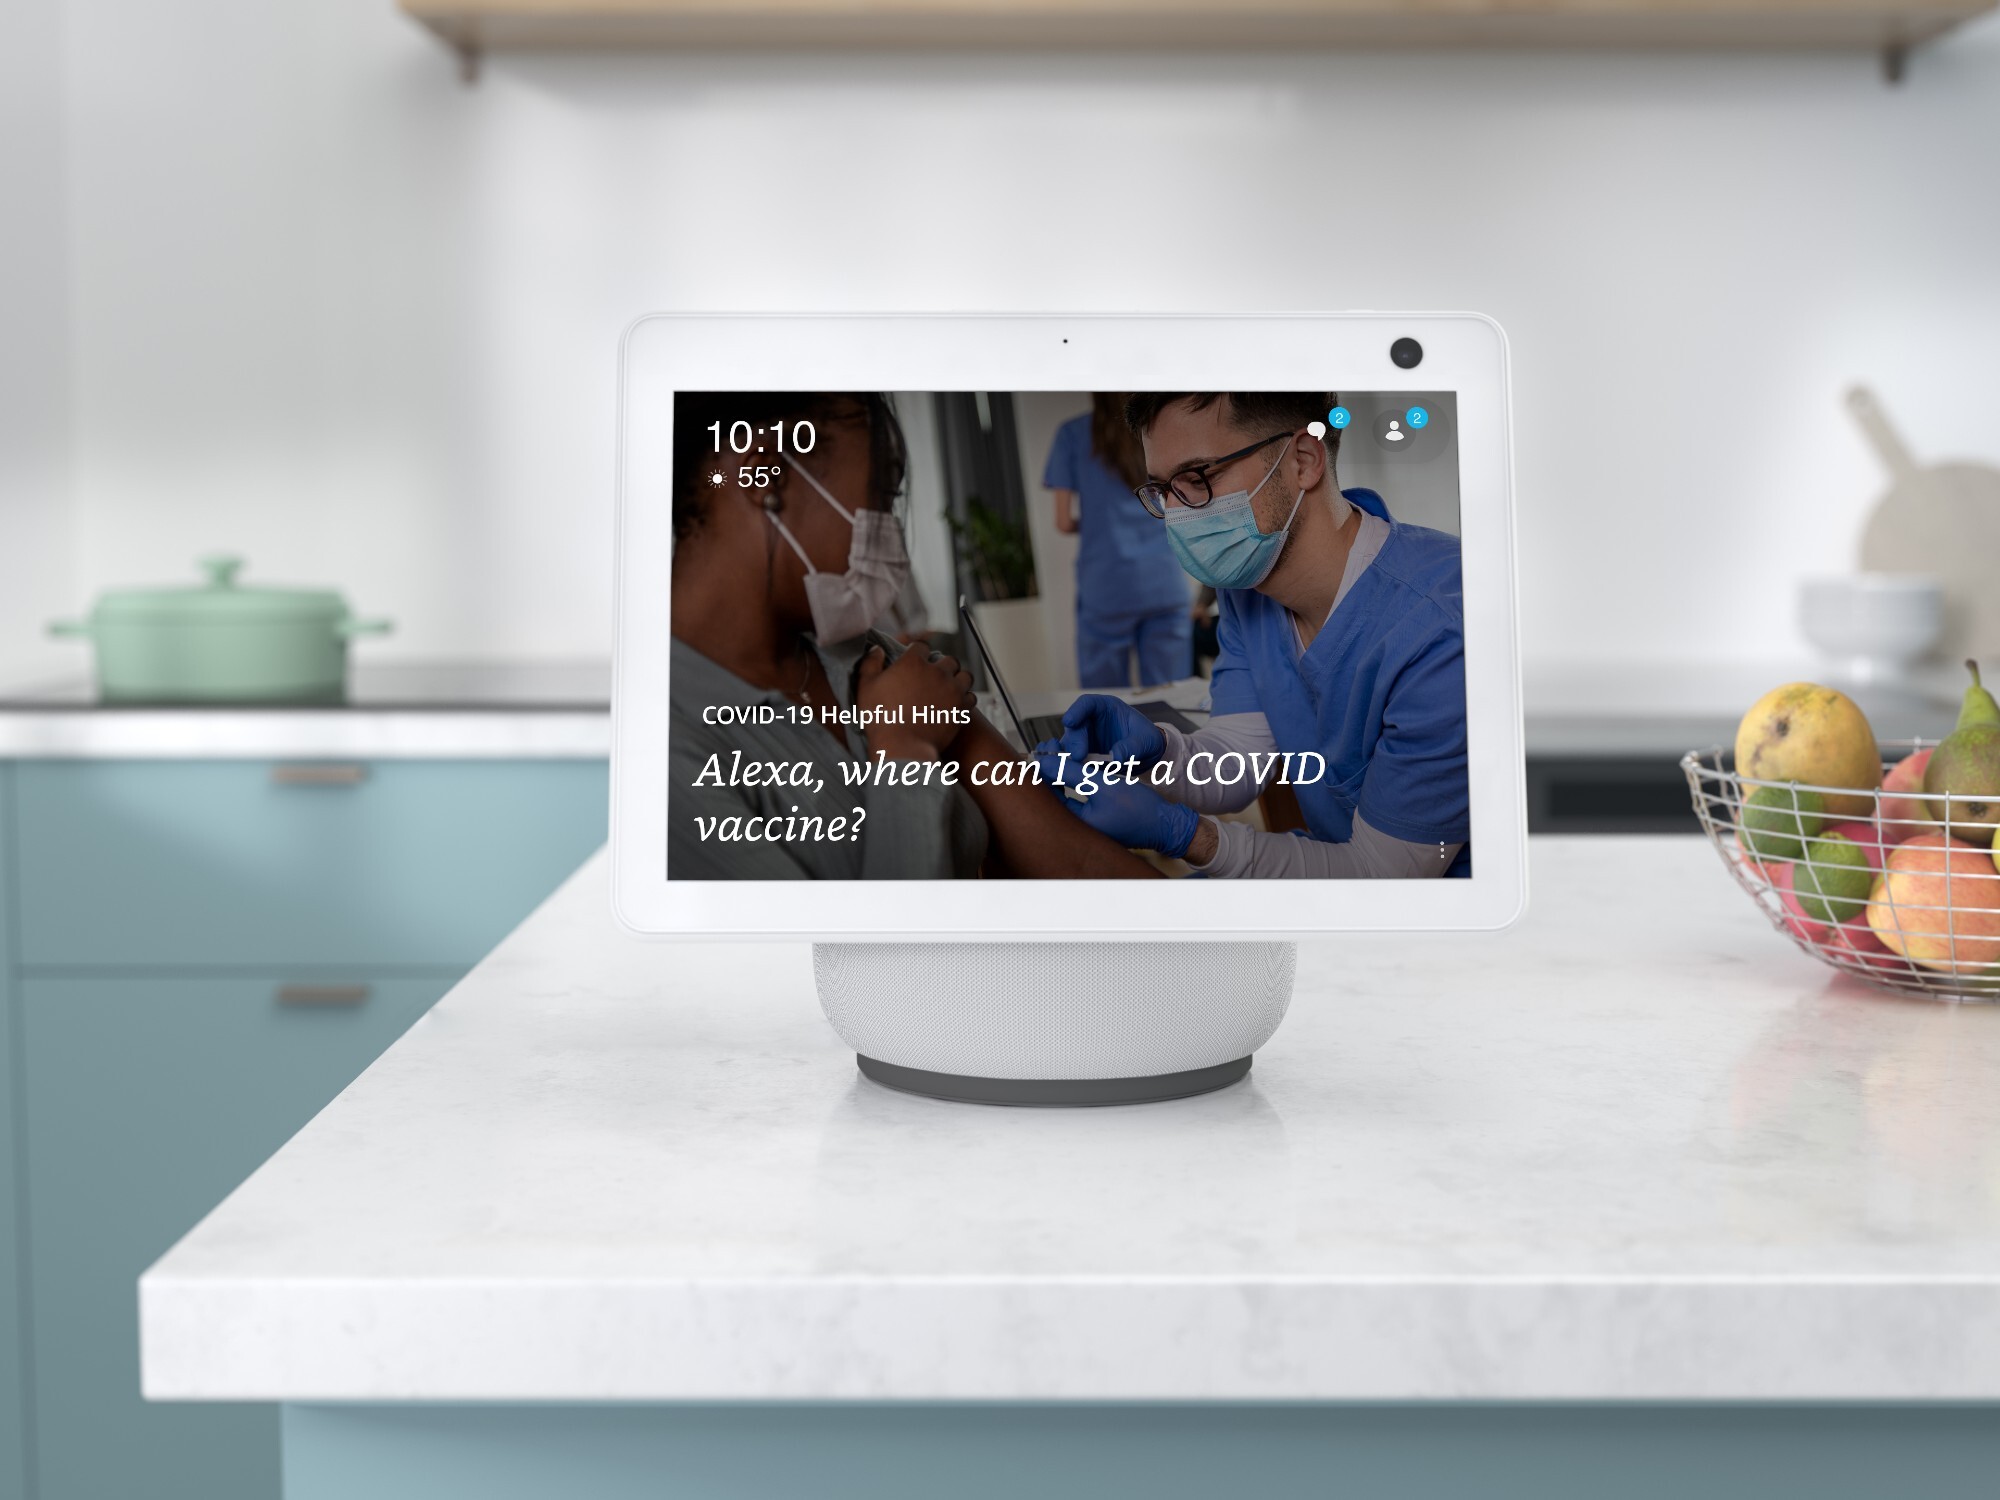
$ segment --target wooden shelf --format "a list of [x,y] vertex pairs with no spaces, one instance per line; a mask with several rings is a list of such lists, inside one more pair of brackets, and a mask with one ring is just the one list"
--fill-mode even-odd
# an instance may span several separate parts
[[399,0],[404,10],[469,58],[483,52],[540,49],[796,50],[825,48],[1080,49],[1402,49],[1478,47],[1865,50],[1895,57],[1996,6],[2000,0]]

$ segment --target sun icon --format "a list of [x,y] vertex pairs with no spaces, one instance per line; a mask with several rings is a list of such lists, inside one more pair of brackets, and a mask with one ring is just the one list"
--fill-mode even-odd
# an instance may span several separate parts
[[712,471],[708,478],[712,487],[720,487],[726,483],[726,478],[723,472],[719,471]]

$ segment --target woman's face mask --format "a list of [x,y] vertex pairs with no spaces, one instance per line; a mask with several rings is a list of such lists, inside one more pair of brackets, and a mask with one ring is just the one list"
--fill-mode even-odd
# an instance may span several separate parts
[[1236,491],[1215,497],[1206,507],[1169,506],[1165,518],[1169,542],[1184,569],[1198,581],[1216,588],[1254,588],[1263,582],[1275,566],[1306,492],[1302,487],[1282,527],[1267,534],[1258,528],[1253,499],[1279,470],[1293,443],[1288,440],[1278,459],[1254,489]]
[[765,510],[771,522],[806,568],[805,589],[812,616],[814,637],[822,645],[833,645],[865,634],[901,592],[910,568],[901,524],[892,513],[874,510],[851,511],[840,503],[816,477],[792,459],[786,467],[800,476],[853,527],[846,572],[821,572],[775,511]]

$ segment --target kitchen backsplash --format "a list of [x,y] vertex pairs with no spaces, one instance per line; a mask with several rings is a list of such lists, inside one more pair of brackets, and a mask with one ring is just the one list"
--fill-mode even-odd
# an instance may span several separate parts
[[[1319,55],[566,57],[492,58],[476,88],[388,1],[64,0],[59,34],[9,38],[61,48],[63,89],[6,105],[61,149],[5,168],[63,212],[26,218],[46,265],[68,263],[60,330],[0,350],[7,386],[60,392],[44,463],[6,471],[0,594],[30,575],[35,588],[0,600],[0,664],[19,668],[80,659],[30,636],[54,591],[73,609],[106,584],[180,577],[196,553],[227,545],[272,579],[329,582],[401,627],[382,654],[555,657],[609,650],[615,345],[635,312],[674,307],[1476,308],[1500,318],[1513,342],[1525,657],[1536,662],[1771,657],[1800,649],[1792,618],[1798,577],[1845,566],[1883,477],[1841,409],[1845,384],[1866,377],[1922,453],[2000,458],[2000,196],[1982,190],[2000,128],[2000,25],[1989,19],[1916,56],[1900,88],[1861,56]],[[7,314],[40,303],[9,285]]]

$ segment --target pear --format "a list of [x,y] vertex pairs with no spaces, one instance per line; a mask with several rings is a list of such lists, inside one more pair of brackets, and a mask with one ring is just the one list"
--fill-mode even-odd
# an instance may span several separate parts
[[2000,704],[1990,690],[1984,688],[1977,662],[1969,658],[1965,663],[1973,679],[1972,686],[1967,689],[1963,697],[1960,717],[1955,728],[1962,729],[1975,724],[2000,725]]
[[1965,692],[1956,728],[1936,747],[1925,770],[1923,786],[1931,816],[1952,835],[1987,843],[2000,828],[2000,704],[1983,685],[1976,661],[1966,661],[1974,682]]

